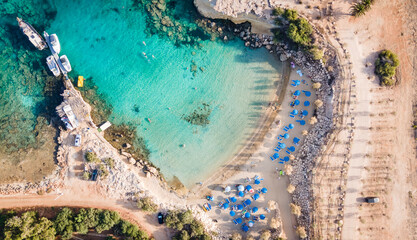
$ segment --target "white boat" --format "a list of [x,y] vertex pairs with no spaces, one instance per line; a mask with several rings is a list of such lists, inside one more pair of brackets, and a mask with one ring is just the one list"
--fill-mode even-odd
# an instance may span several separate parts
[[49,36],[49,40],[51,44],[54,51],[58,54],[60,53],[61,48],[60,43],[56,34],[52,34]]
[[46,60],[47,60],[47,64],[49,68],[54,75],[54,76],[58,77],[61,73],[59,69],[58,65],[53,56],[51,55],[52,56],[48,56]]
[[56,34],[53,34],[49,35],[45,30],[44,32],[44,36],[46,40],[46,41],[50,47],[53,51],[52,54],[57,53],[55,54],[59,54],[61,49],[60,43],[58,38]]
[[28,38],[33,45],[40,50],[42,50],[46,48],[47,46],[46,42],[43,39],[35,29],[28,23],[17,17],[17,20],[19,24],[19,26],[23,32]]
[[66,72],[70,72],[72,69],[69,61],[66,55],[62,55],[60,58],[60,63],[61,61],[62,66]]

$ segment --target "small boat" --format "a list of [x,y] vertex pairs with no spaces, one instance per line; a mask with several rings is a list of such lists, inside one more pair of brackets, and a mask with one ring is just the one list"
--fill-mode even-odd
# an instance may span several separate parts
[[78,76],[78,80],[77,85],[79,87],[83,87],[83,84],[84,80],[83,76]]
[[152,122],[150,118],[146,118],[146,119],[149,123],[153,123]]
[[24,34],[25,34],[33,45],[40,50],[47,48],[47,44],[46,43],[39,33],[28,23],[17,17],[17,19],[19,26]]
[[59,69],[58,65],[53,56],[51,55],[46,58],[47,62],[47,64],[49,68],[54,75],[54,76],[58,77],[61,73]]
[[56,34],[53,34],[49,35],[45,30],[44,32],[44,36],[49,47],[53,50],[52,53],[55,54],[53,53],[59,54],[61,49],[60,43]]
[[142,42],[145,47],[146,45],[145,41],[144,40],[143,42]]
[[70,72],[72,69],[69,61],[66,55],[62,55],[60,58],[60,63],[61,61],[62,66],[66,72]]
[[49,36],[49,40],[51,44],[54,51],[58,54],[60,53],[61,48],[60,43],[56,34],[52,34]]

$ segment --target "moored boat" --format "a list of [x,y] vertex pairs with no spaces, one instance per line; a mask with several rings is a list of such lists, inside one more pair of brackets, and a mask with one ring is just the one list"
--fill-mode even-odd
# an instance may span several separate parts
[[38,32],[28,23],[17,17],[17,20],[22,31],[28,38],[33,45],[40,50],[42,50],[46,48],[47,46],[46,42],[44,40]]
[[59,69],[58,65],[53,56],[51,55],[52,56],[48,56],[46,60],[47,60],[47,64],[49,68],[54,75],[54,76],[58,77],[61,73]]
[[69,61],[66,55],[62,55],[60,58],[60,61],[64,69],[63,70],[67,71],[65,72],[70,72],[72,69]]
[[61,49],[60,43],[58,38],[56,34],[52,34],[50,35],[45,31],[44,30],[44,35],[45,39],[49,46],[53,51],[52,54],[59,54]]

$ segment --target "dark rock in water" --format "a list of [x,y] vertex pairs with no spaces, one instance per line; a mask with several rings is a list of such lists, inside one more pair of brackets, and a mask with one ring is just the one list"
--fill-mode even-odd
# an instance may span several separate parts
[[182,119],[194,125],[205,126],[209,124],[210,122],[209,118],[212,111],[212,110],[209,105],[210,104],[204,103],[203,102],[202,107],[199,107],[192,112],[192,113],[187,116],[183,116]]
[[128,149],[132,146],[128,143],[125,143],[121,146],[124,148]]

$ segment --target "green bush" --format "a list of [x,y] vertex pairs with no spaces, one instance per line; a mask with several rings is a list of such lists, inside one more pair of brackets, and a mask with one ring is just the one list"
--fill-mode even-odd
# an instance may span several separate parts
[[55,219],[54,223],[57,234],[61,236],[62,239],[70,239],[72,238],[72,234],[74,231],[73,217],[73,213],[71,209],[67,208],[63,208],[58,214]]
[[37,217],[37,213],[34,211],[29,211],[24,213],[20,216],[14,216],[10,218],[6,221],[4,232],[4,240],[36,239],[50,240],[54,240],[56,232],[54,226],[53,222],[44,217],[40,218]]
[[83,174],[82,178],[84,179],[82,180],[89,180],[91,177],[91,173],[87,171],[86,170]]
[[287,34],[290,39],[295,43],[302,46],[309,46],[312,40],[311,37],[313,30],[311,26],[308,22],[308,21],[302,18],[300,18],[295,21],[291,22],[287,31]]
[[362,16],[363,15],[368,11],[371,9],[371,5],[373,4],[374,0],[363,0],[360,2],[358,2],[352,5],[351,10],[351,14],[356,17]]
[[109,174],[109,172],[104,164],[100,164],[99,167],[99,171],[101,178],[102,179],[106,179]]
[[323,59],[324,55],[324,54],[323,50],[319,49],[315,46],[313,47],[309,50],[309,54],[310,53],[314,60],[319,60]]
[[100,163],[100,160],[97,155],[93,152],[86,152],[85,155],[85,159],[87,162],[96,163]]
[[80,209],[78,214],[74,214],[72,210],[68,208],[63,208],[56,216],[53,221],[49,220],[44,217],[38,219],[36,211],[29,211],[17,216],[11,211],[4,213],[0,210],[0,239],[9,240],[21,240],[25,239],[34,240],[42,240],[70,239],[74,231],[80,234],[87,234],[89,229],[95,229],[99,234],[103,231],[109,230],[133,240],[144,240],[149,239],[146,233],[142,231],[136,226],[126,221],[122,220],[117,212],[90,208],[88,209]]
[[151,212],[156,212],[158,208],[158,206],[154,203],[150,197],[146,197],[139,199],[137,203],[137,207],[142,210],[144,211]]
[[295,10],[289,9],[285,9],[284,14],[283,12],[283,17],[289,21],[292,22],[298,19],[298,12]]
[[280,16],[284,14],[284,10],[282,8],[278,7],[274,9],[273,8],[272,15],[275,16]]
[[174,237],[173,239],[181,240],[192,239],[211,239],[210,235],[204,232],[204,227],[201,222],[198,221],[193,218],[191,211],[182,211],[184,212],[176,211],[169,211],[165,219],[167,226],[176,230],[179,231]]
[[104,162],[112,169],[114,169],[115,161],[113,158],[107,158],[103,160],[105,161]]
[[399,66],[399,62],[398,58],[396,54],[388,50],[384,50],[382,51],[381,51],[377,58],[375,62],[375,73],[380,79],[380,84],[383,86],[391,86],[395,84],[395,80],[393,78],[396,72],[396,68]]

